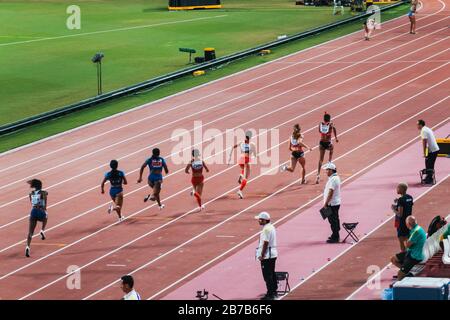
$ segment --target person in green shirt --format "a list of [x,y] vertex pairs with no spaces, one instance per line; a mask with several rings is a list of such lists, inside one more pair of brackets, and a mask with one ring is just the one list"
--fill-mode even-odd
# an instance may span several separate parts
[[418,225],[415,216],[408,216],[406,220],[406,225],[410,231],[408,240],[405,241],[406,252],[401,252],[397,254],[391,258],[391,262],[400,269],[397,276],[398,280],[402,280],[410,271],[414,266],[420,263],[424,259],[423,250],[426,240],[426,233],[423,228]]
[[444,239],[445,239],[449,238],[450,234],[450,224],[447,228],[447,229],[441,236],[440,242],[441,241]]

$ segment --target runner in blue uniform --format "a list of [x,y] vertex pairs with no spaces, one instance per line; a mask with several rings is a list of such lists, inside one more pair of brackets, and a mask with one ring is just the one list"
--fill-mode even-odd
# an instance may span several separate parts
[[34,189],[29,195],[29,197],[32,207],[29,220],[29,230],[27,240],[27,244],[25,252],[26,257],[30,257],[30,248],[33,235],[38,221],[42,222],[42,228],[40,232],[41,239],[46,240],[45,233],[44,233],[48,218],[46,210],[47,206],[47,200],[48,192],[42,190],[42,183],[39,179],[35,179],[28,181],[29,186]]
[[111,171],[106,173],[103,180],[101,184],[101,193],[103,194],[105,193],[104,188],[105,182],[109,181],[111,185],[109,194],[112,200],[112,202],[109,207],[108,212],[116,211],[118,215],[119,221],[122,221],[124,218],[121,213],[123,205],[123,184],[127,185],[127,180],[123,171],[118,170],[118,160],[111,160],[110,165]]
[[160,151],[157,147],[152,150],[152,157],[148,158],[141,166],[139,178],[137,182],[140,183],[142,182],[142,177],[145,167],[148,166],[150,173],[148,177],[148,184],[153,192],[144,198],[144,202],[147,202],[149,199],[153,201],[157,201],[160,210],[166,206],[160,202],[160,196],[161,186],[163,179],[162,171],[164,169],[166,176],[169,172],[169,171],[164,158],[160,157]]

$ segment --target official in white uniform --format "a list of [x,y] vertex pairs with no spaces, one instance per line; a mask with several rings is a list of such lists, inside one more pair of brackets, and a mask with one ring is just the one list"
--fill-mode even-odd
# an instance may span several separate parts
[[328,238],[327,243],[338,243],[340,239],[339,233],[340,229],[339,212],[340,207],[341,203],[340,190],[341,181],[337,173],[336,166],[330,162],[323,166],[326,171],[328,178],[328,180],[325,186],[323,196],[324,208],[331,207],[332,213],[328,218],[332,231],[332,235]]
[[[426,126],[424,120],[418,120],[417,124],[417,128],[421,131],[421,136],[423,148],[423,152],[425,159],[425,166],[427,170],[427,174],[425,179],[425,183],[432,184],[433,180],[434,169],[437,156],[439,152],[439,147],[433,132],[430,128]],[[426,152],[428,148],[428,153]]]
[[278,255],[277,251],[276,234],[275,227],[271,224],[269,212],[262,212],[255,217],[263,228],[261,233],[258,247],[256,253],[256,257],[261,263],[261,267],[264,280],[266,284],[267,291],[266,295],[261,299],[265,300],[274,300],[277,296],[277,281],[275,271],[275,266]]

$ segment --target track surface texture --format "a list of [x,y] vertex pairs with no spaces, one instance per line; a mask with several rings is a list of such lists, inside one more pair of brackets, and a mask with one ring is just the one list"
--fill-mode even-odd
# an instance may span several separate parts
[[[429,201],[441,209],[449,190],[448,178],[449,170],[448,159],[437,158],[437,177],[439,185],[432,189],[418,186],[418,171],[424,167],[416,121],[422,118],[441,135],[447,135],[450,113],[450,56],[449,1],[426,0],[417,15],[417,34],[411,36],[407,16],[386,22],[370,41],[364,41],[360,32],[349,35],[95,123],[0,155],[0,244],[0,299],[117,299],[121,297],[119,277],[131,273],[135,278],[136,288],[144,299],[195,299],[195,291],[183,290],[193,283],[207,289],[210,283],[197,282],[215,267],[242,255],[246,271],[254,277],[256,283],[239,292],[239,277],[228,278],[223,298],[252,299],[265,290],[259,265],[246,247],[255,247],[259,228],[254,216],[263,210],[270,212],[279,229],[290,226],[304,231],[314,224],[314,232],[294,232],[287,238],[279,235],[280,266],[305,279],[291,278],[291,286],[297,288],[285,298],[319,298],[326,290],[326,298],[345,299],[368,280],[363,266],[348,273],[353,256],[364,257],[364,262],[383,264],[388,252],[379,248],[396,240],[393,228],[383,228],[389,216],[369,221],[358,228],[368,235],[358,244],[323,245],[330,228],[314,210],[319,207],[326,176],[322,173],[321,184],[314,184],[318,158],[318,125],[325,111],[331,114],[339,135],[339,143],[335,143],[334,160],[344,183],[342,213],[346,220],[361,218],[353,215],[357,201],[351,197],[370,176],[382,193],[391,190],[383,205],[387,209],[395,195],[395,184],[404,180],[414,186],[419,208],[427,208]],[[210,163],[203,194],[206,210],[198,213],[190,192],[190,177],[184,173],[185,164],[177,162],[180,128],[194,136],[195,121],[202,121],[203,135],[194,142],[205,151],[212,139],[225,141],[226,129],[255,129],[254,141],[258,143],[258,154],[278,154],[280,159],[268,173],[261,169],[268,166],[260,161],[254,165],[242,200],[236,196],[239,165],[225,163],[229,150],[225,144],[215,150],[224,163]],[[43,241],[35,234],[31,248],[31,258],[24,258],[29,209],[27,179],[40,178],[49,194],[47,239]],[[136,183],[139,168],[155,146],[160,148],[170,170],[163,183],[162,200],[166,207],[161,211],[152,203],[142,202],[149,186]],[[101,195],[99,185],[111,159],[118,159],[120,168],[127,174],[129,184],[125,187],[124,222],[118,223],[114,214],[108,215],[109,195]],[[314,150],[306,153],[307,185],[300,185],[298,168],[294,174],[277,172],[279,165],[289,159],[287,142],[294,123],[300,123],[307,144]],[[306,256],[298,260],[287,259],[296,248],[300,250],[321,252],[320,259]],[[396,171],[387,163],[396,157],[410,158],[403,166],[403,171]],[[264,129],[277,130],[280,139],[270,139],[267,145],[263,144]],[[313,276],[299,271],[302,265],[313,262],[316,272]],[[80,274],[81,288],[70,289],[74,274]],[[222,276],[210,272],[206,278],[212,285]],[[425,211],[416,215],[427,225],[429,214]],[[378,192],[366,184],[368,195]],[[359,215],[372,215],[370,207]],[[340,276],[330,276],[330,270],[337,270]],[[192,143],[185,146],[186,153],[192,149]]]

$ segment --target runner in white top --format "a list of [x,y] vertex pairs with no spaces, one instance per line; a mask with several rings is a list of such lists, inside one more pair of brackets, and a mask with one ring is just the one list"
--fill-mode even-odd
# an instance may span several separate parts
[[240,199],[243,199],[243,194],[242,192],[246,185],[248,179],[250,175],[250,166],[251,156],[256,157],[256,149],[254,144],[249,142],[252,136],[252,131],[247,131],[245,134],[245,141],[239,145],[234,145],[229,155],[228,164],[230,164],[234,148],[235,150],[239,146],[241,153],[239,159],[239,164],[241,169],[241,173],[238,180],[238,184],[240,184],[240,187],[237,193]]

